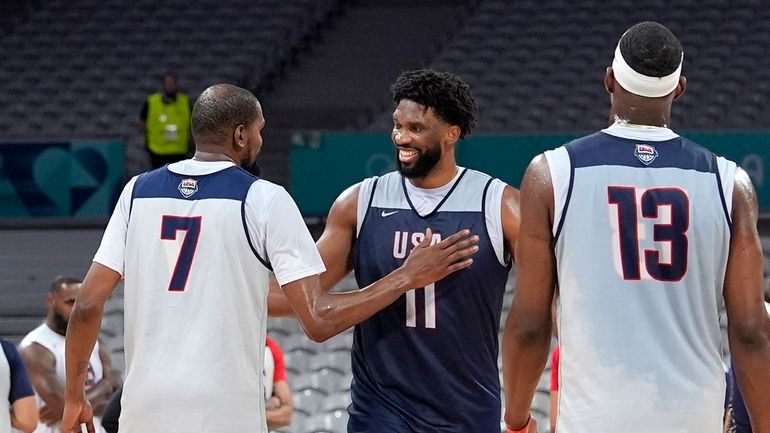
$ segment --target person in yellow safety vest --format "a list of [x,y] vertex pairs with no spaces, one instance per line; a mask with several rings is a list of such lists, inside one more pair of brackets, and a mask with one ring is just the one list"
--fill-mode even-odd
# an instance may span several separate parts
[[163,91],[149,95],[145,101],[140,115],[141,127],[145,134],[145,143],[151,160],[152,168],[157,168],[170,163],[184,159],[188,151],[190,132],[190,122],[191,110],[188,96],[178,91],[177,82],[177,76],[171,72],[165,72],[162,77],[163,81]]

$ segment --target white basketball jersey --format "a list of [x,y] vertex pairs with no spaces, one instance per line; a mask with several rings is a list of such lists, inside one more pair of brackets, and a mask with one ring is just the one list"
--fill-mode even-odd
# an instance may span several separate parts
[[263,365],[266,319],[266,303],[272,267],[280,284],[323,272],[323,263],[294,203],[282,188],[258,179],[229,163],[184,162],[140,175],[127,186],[112,218],[101,247],[94,260],[121,272],[125,279],[124,303],[126,372],[120,420],[120,432],[170,433],[196,431],[215,433],[266,432],[263,386]]
[[[33,343],[37,343],[53,354],[55,361],[55,367],[56,375],[62,385],[64,385],[66,380],[65,359],[65,337],[55,332],[44,323],[31,331],[23,338],[19,346],[22,348],[26,347]],[[85,389],[87,391],[97,383],[103,379],[103,368],[99,352],[99,344],[97,341],[90,356]],[[59,433],[60,429],[59,424],[52,426],[48,426],[41,422],[33,433]],[[94,424],[97,433],[104,433],[100,420],[97,417]],[[44,401],[36,394],[36,400],[39,408],[45,405]]]
[[730,215],[735,165],[665,128],[630,128],[617,125],[545,153],[552,177],[555,200],[554,230],[559,289],[560,385],[558,433],[720,433],[725,390],[718,311],[723,303],[722,292],[730,240]]

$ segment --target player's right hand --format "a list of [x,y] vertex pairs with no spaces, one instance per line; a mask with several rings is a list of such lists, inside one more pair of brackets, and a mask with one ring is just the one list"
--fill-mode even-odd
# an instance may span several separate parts
[[95,428],[93,422],[93,411],[89,402],[85,398],[75,401],[66,401],[65,403],[63,417],[61,424],[61,433],[82,433],[81,424],[85,424],[88,433],[95,433]]
[[402,270],[406,273],[409,283],[409,289],[424,287],[437,281],[456,271],[469,267],[473,261],[471,256],[479,251],[477,244],[480,238],[476,235],[471,235],[470,231],[466,229],[460,231],[432,246],[433,231],[429,228],[425,231],[425,237],[421,243],[413,249],[402,266]]

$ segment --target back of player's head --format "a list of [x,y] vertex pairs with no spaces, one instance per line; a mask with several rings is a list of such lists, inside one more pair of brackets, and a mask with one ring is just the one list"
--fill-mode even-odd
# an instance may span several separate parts
[[470,91],[468,84],[457,76],[447,72],[439,72],[429,69],[422,69],[411,71],[403,72],[391,87],[391,91],[396,104],[405,99],[413,101],[423,106],[432,108],[437,117],[447,123],[459,126],[461,131],[460,138],[466,137],[476,125],[477,121],[478,107]]
[[619,48],[625,61],[634,71],[649,77],[665,77],[675,72],[682,62],[683,50],[682,44],[674,34],[666,27],[656,22],[647,21],[636,24],[627,30],[620,40]]
[[60,275],[55,278],[52,282],[50,288],[50,293],[54,293],[66,285],[75,284],[79,284],[83,282],[79,279],[72,277]]
[[193,136],[197,140],[203,138],[214,138],[223,137],[240,125],[249,126],[261,116],[261,107],[256,97],[248,90],[229,84],[217,84],[206,89],[198,98],[193,108],[191,118],[191,128]]

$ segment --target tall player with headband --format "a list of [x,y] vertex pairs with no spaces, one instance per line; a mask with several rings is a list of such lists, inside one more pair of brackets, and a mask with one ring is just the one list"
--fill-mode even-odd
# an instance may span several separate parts
[[607,69],[604,83],[612,102],[609,127],[534,158],[522,182],[522,221],[517,249],[518,277],[514,301],[503,334],[503,359],[506,400],[505,420],[510,432],[537,432],[528,410],[546,359],[551,335],[551,301],[557,286],[559,291],[560,372],[558,433],[721,432],[725,388],[720,351],[720,330],[717,312],[724,301],[729,319],[730,347],[756,432],[770,432],[770,405],[762,395],[770,386],[770,323],[762,301],[762,253],[756,227],[758,202],[748,175],[734,164],[670,130],[670,105],[684,93],[687,84],[681,73],[684,49],[670,30],[657,23],[645,22],[632,26],[620,39],[611,68]]

